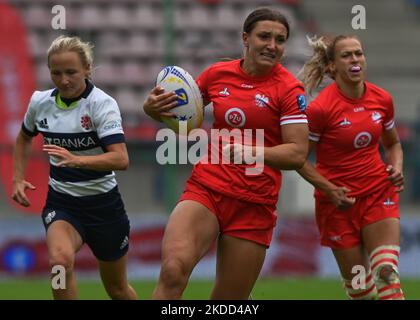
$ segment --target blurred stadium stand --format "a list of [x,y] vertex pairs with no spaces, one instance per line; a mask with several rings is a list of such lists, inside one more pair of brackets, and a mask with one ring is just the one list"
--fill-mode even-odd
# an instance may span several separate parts
[[[60,34],[80,36],[83,40],[92,42],[95,46],[94,51],[95,56],[93,82],[117,99],[123,116],[126,135],[130,146],[131,172],[118,174],[121,185],[129,210],[135,212],[142,212],[148,209],[163,210],[161,205],[162,199],[156,194],[151,194],[139,203],[138,188],[133,188],[131,178],[138,165],[137,159],[154,158],[150,156],[140,156],[140,154],[153,154],[156,146],[155,133],[162,125],[151,121],[144,114],[141,107],[143,101],[153,86],[158,73],[165,65],[172,64],[180,65],[195,77],[209,65],[223,58],[238,58],[242,54],[241,31],[245,16],[258,6],[269,5],[281,9],[289,19],[292,31],[284,64],[296,73],[309,53],[305,43],[306,23],[297,20],[295,14],[299,1],[247,1],[233,0],[219,1],[177,0],[172,13],[173,25],[165,26],[165,14],[168,21],[171,12],[165,13],[165,7],[170,1],[146,0],[142,1],[126,0],[117,1],[101,0],[82,1],[82,0],[55,1],[8,0],[21,15],[28,31],[30,48],[36,70],[37,88],[41,90],[51,88],[52,84],[46,64],[46,51],[52,40]],[[160,179],[164,181],[161,186],[180,182],[179,189],[159,191],[157,193],[164,193],[163,201],[166,205],[165,212],[174,204],[183,187],[183,183],[189,174],[190,166],[185,166],[174,175],[169,168],[163,170],[152,163],[147,163],[155,174],[146,179],[143,174],[144,169],[139,167],[138,176],[144,178],[143,193],[149,193],[157,189],[152,186],[161,184]],[[51,28],[52,7],[57,4],[62,4],[66,10],[66,30],[55,30]],[[211,113],[208,109],[205,126],[209,127],[211,122]],[[170,41],[164,39],[171,36]],[[142,162],[140,166],[147,165]]]
[[[394,96],[400,130],[408,152],[413,151],[419,125],[414,122],[418,116],[420,100],[420,83],[418,79],[420,72],[419,52],[420,26],[412,1],[363,1],[367,12],[367,30],[353,30],[350,23],[353,16],[351,12],[353,2],[328,0],[314,1],[294,0],[250,1],[232,0],[177,0],[175,5],[169,6],[173,11],[164,11],[171,1],[155,0],[122,0],[117,2],[108,0],[69,0],[59,2],[66,10],[66,30],[53,30],[50,22],[53,16],[51,9],[57,2],[46,0],[8,0],[21,15],[28,31],[28,38],[36,72],[37,88],[46,89],[52,86],[46,62],[46,50],[53,39],[61,34],[76,35],[94,44],[95,61],[94,82],[117,99],[122,112],[132,159],[136,159],[139,153],[150,153],[156,146],[153,135],[162,125],[150,121],[144,114],[140,105],[154,84],[157,73],[167,64],[178,64],[196,76],[207,66],[221,59],[240,57],[242,52],[241,35],[242,23],[247,14],[258,6],[268,5],[281,9],[289,19],[291,26],[291,37],[287,46],[284,63],[293,73],[297,73],[310,52],[305,39],[305,34],[354,33],[360,36],[366,48],[369,66],[369,79],[389,90]],[[409,153],[407,159],[414,176],[420,175],[415,155]],[[403,197],[414,201],[419,192],[416,187],[415,192],[409,190]],[[167,205],[168,209],[182,190],[178,190],[177,195],[168,196]],[[187,178],[190,169],[188,165],[185,169],[177,170],[177,174],[186,173],[180,180]],[[290,185],[305,185],[292,175]],[[206,126],[211,124],[211,112],[206,111]],[[133,211],[142,211],[144,203],[140,206],[132,206]],[[165,25],[172,13],[173,25]],[[125,173],[121,173],[119,178],[124,180]]]
[[125,0],[117,1],[98,0],[84,1],[78,0],[61,1],[66,10],[66,30],[53,30],[50,23],[52,16],[51,9],[57,2],[51,1],[9,0],[20,12],[29,31],[29,36],[34,62],[37,66],[38,89],[46,89],[52,86],[46,67],[46,59],[45,52],[52,40],[60,34],[77,35],[95,44],[95,69],[94,81],[106,91],[116,96],[121,89],[130,90],[138,98],[134,101],[130,95],[122,95],[118,102],[123,113],[129,114],[138,109],[147,92],[152,88],[158,71],[169,62],[165,60],[165,51],[173,50],[172,62],[184,67],[195,77],[208,65],[222,58],[228,57],[235,58],[241,56],[242,49],[241,40],[241,28],[244,17],[258,5],[274,5],[282,9],[291,20],[292,30],[292,38],[288,48],[288,56],[293,57],[293,63],[303,62],[305,58],[298,42],[292,39],[304,39],[303,25],[297,23],[293,13],[293,7],[281,4],[288,1],[209,1],[177,0],[173,13],[175,38],[173,48],[165,48],[164,39],[164,1],[149,0],[143,1]]

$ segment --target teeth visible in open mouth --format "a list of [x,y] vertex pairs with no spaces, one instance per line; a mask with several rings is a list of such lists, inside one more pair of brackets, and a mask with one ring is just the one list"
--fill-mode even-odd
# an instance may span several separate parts
[[275,55],[264,53],[261,55],[271,58],[275,58]]
[[361,71],[361,67],[359,66],[353,66],[352,68],[351,66],[351,71],[354,72],[356,72]]

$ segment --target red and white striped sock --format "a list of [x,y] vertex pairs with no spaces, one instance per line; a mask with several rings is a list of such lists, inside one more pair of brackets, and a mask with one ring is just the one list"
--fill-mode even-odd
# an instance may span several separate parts
[[352,300],[373,300],[377,299],[377,291],[376,286],[371,273],[370,272],[367,276],[366,274],[365,284],[363,288],[359,288],[357,289],[353,288],[352,281],[353,280],[349,280],[343,279],[343,281],[344,286],[347,296]]
[[404,295],[400,285],[399,273],[398,268],[400,247],[396,245],[384,245],[376,248],[370,255],[370,263],[373,276],[378,292],[378,296],[380,300],[404,300]]

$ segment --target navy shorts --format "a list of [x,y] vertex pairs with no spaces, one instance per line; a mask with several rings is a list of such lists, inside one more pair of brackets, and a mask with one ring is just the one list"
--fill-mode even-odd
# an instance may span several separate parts
[[126,254],[129,246],[128,242],[129,238],[130,225],[128,217],[125,211],[124,205],[117,187],[106,193],[97,195],[80,197],[75,197],[55,191],[50,187],[48,193],[46,204],[43,210],[42,217],[44,226],[46,230],[54,221],[63,220],[71,224],[77,231],[80,235],[82,239],[91,249],[96,258],[102,261],[113,261],[117,260]]

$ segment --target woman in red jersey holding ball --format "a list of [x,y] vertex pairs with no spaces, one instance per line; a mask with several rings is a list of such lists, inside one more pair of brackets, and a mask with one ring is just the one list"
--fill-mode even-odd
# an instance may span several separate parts
[[[280,12],[266,8],[254,10],[246,19],[243,28],[244,59],[216,63],[208,68],[198,77],[197,82],[204,99],[205,106],[212,101],[214,109],[214,119],[213,129],[238,130],[243,133],[245,129],[264,129],[264,143],[259,150],[264,152],[264,165],[261,174],[247,176],[245,164],[197,163],[178,203],[170,216],[163,239],[161,272],[153,297],[157,299],[174,299],[181,298],[193,269],[217,238],[217,264],[215,285],[211,295],[211,299],[247,299],[259,275],[277,218],[276,207],[281,181],[280,169],[292,170],[301,168],[306,158],[308,143],[308,131],[305,111],[306,103],[303,87],[280,63],[289,34],[289,24]],[[161,115],[170,115],[170,109],[177,105],[176,95],[157,87],[153,89],[144,105],[145,113],[158,120]],[[255,154],[257,148],[254,143],[252,149]]]
[[[394,107],[391,95],[383,89],[365,80],[366,72],[366,61],[362,44],[359,39],[353,36],[339,36],[330,41],[324,38],[309,40],[315,52],[303,69],[303,82],[310,92],[321,83],[326,74],[335,80],[320,92],[307,109],[309,126],[310,150],[316,149],[316,169],[308,160],[298,172],[315,187],[316,217],[321,236],[321,244],[331,248],[338,264],[348,297],[352,299],[404,299],[400,285],[398,267],[400,234],[398,193],[404,189],[403,166],[403,153],[394,121]],[[379,149],[380,141],[385,151],[385,164],[382,160]],[[365,270],[365,278],[359,270]]]

